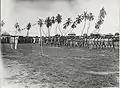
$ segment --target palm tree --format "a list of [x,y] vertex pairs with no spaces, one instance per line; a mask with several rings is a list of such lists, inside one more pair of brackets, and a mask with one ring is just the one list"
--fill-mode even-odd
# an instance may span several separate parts
[[87,22],[88,16],[87,11],[84,11],[83,16],[82,14],[83,18],[84,22],[85,20],[84,26],[82,30],[81,34],[82,36],[86,25],[86,20]]
[[42,44],[42,28],[43,24],[44,24],[42,19],[39,19],[38,22],[40,35],[40,40],[41,44],[40,42],[41,50],[41,57],[43,55],[43,51]]
[[16,35],[18,31],[19,33],[21,31],[20,26],[18,22],[15,22],[17,23],[13,26],[16,28],[15,33]]
[[76,21],[78,25],[79,24],[82,22],[83,18],[83,14],[79,15],[76,17]]
[[51,18],[52,23],[54,24],[55,22],[55,17],[53,15]]
[[26,28],[27,30],[27,36],[29,36],[29,31],[31,27],[31,23],[29,22]]
[[4,23],[3,19],[0,23],[0,36],[1,34],[1,27],[3,27],[5,23]]
[[50,28],[52,25],[52,23],[50,17],[47,17],[45,21],[46,26],[48,29],[48,35],[50,38]]
[[72,29],[69,34],[71,34],[74,29],[75,29],[77,24],[75,20],[71,26]]
[[[67,18],[66,22],[63,24],[63,29],[66,29],[72,22],[71,18]],[[65,35],[71,30],[69,30],[65,33],[63,34]]]
[[100,29],[101,24],[103,24],[104,20],[103,19],[105,18],[106,12],[104,8],[104,6],[100,11],[98,18],[98,20],[96,24],[95,25],[96,31],[98,31],[99,33]]
[[94,19],[94,17],[92,13],[90,13],[89,12],[88,17],[89,22],[87,30],[87,36],[88,34],[88,29],[89,31],[91,21],[95,20]]
[[5,23],[4,23],[3,19],[0,23],[0,26],[3,27]]
[[103,19],[99,19],[96,25],[98,26],[98,29],[95,25],[96,30],[97,28],[98,30],[97,34],[100,30],[100,25],[103,24],[104,20]]
[[71,18],[68,18],[66,21],[66,25],[69,26],[72,22]]
[[99,18],[102,18],[100,19],[105,18],[106,13],[107,14],[104,7],[100,10]]
[[[51,27],[52,29],[53,24],[55,24],[55,17],[53,15],[51,18],[52,25]],[[49,30],[51,31],[51,29]]]
[[59,13],[56,17],[56,19],[55,19],[57,23],[56,30],[55,28],[56,32],[57,35],[57,28],[58,28],[62,36],[63,34],[60,28],[60,24],[62,21],[62,17]]
[[79,24],[83,21],[84,17],[83,19],[83,14],[79,15],[76,17],[76,24]]

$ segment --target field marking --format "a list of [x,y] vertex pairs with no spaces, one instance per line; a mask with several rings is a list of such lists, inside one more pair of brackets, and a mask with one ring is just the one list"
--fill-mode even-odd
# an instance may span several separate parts
[[96,75],[104,75],[115,74],[119,74],[119,72],[115,71],[117,72],[100,72],[88,71],[84,71],[84,73]]

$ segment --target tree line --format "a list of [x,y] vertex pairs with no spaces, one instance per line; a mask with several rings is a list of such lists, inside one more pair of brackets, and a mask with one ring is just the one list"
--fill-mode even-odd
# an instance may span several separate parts
[[[25,28],[21,28],[18,22],[16,22],[14,26],[16,30],[18,33],[23,30],[27,30],[27,34],[25,35],[29,36],[29,32],[32,26],[39,25],[39,30],[41,37],[42,35],[42,33],[46,36],[50,37],[51,36],[51,32],[53,25],[55,25],[56,22],[55,34],[58,34],[58,30],[59,31],[61,36],[66,36],[68,34],[72,33],[78,25],[82,23],[83,21],[84,23],[84,24],[83,28],[81,32],[81,35],[85,34],[85,32],[84,32],[86,27],[87,27],[87,31],[86,34],[88,34],[88,33],[90,29],[91,23],[95,18],[95,17],[92,12],[84,11],[83,13],[78,15],[75,20],[70,19],[72,18],[68,18],[64,21],[66,22],[62,24],[62,16],[61,14],[57,14],[56,16],[49,17],[49,16],[44,19],[38,19],[37,23],[35,24],[33,24],[29,22]],[[104,17],[105,19],[106,13],[104,6],[102,9],[101,8],[99,13],[97,22],[96,22],[94,27],[95,27],[94,33],[95,32],[99,33],[101,26],[104,22]],[[45,33],[45,30],[41,27],[43,27],[44,24],[47,28],[47,33]],[[3,21],[2,20],[0,25],[3,26],[5,25],[5,22]],[[62,30],[60,26],[61,26],[61,24],[64,30]],[[87,23],[88,20],[88,25]]]

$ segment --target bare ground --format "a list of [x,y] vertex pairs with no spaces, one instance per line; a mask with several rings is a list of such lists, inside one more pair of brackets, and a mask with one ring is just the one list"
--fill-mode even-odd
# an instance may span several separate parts
[[18,87],[13,87],[16,88],[94,88],[113,87],[118,87],[118,83],[119,59],[119,54],[118,50],[111,50],[107,49],[101,50],[97,50],[95,49],[91,50],[84,48],[67,48],[61,47],[63,48],[49,47],[44,47],[44,54],[48,56],[41,56],[40,53],[40,46],[37,44],[19,44],[17,50],[12,50],[8,44],[7,44],[2,45],[3,64],[6,72],[5,81],[6,85],[9,84],[17,84],[20,86]]

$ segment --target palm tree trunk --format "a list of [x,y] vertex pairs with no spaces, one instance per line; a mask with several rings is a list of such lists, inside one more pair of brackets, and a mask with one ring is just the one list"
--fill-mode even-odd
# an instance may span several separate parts
[[94,33],[98,30],[96,29],[91,32],[92,33]]
[[41,27],[39,28],[40,34],[40,41],[41,53],[41,57],[43,55],[43,51],[42,44],[42,33],[41,29],[42,31]]
[[88,32],[90,27],[90,20],[88,26],[87,30],[87,34],[88,36]]
[[65,37],[67,34],[70,30],[70,29],[65,33]]
[[47,35],[43,29],[41,27],[41,29],[45,36],[47,36]]
[[99,28],[97,34],[100,30],[100,28]]
[[71,34],[74,29],[73,27],[69,34]]
[[29,30],[27,30],[27,36],[29,36]]
[[57,34],[58,22],[55,29],[55,33],[57,36]]
[[66,29],[63,30],[63,35],[65,35],[65,30],[68,30]]
[[50,26],[50,34],[51,32],[52,26]]
[[50,37],[50,28],[48,26],[48,37]]
[[58,25],[59,29],[59,30],[62,36],[63,36],[63,34],[60,28],[60,24]]
[[84,25],[82,32],[81,33],[81,34],[82,36],[86,25],[86,19]]

